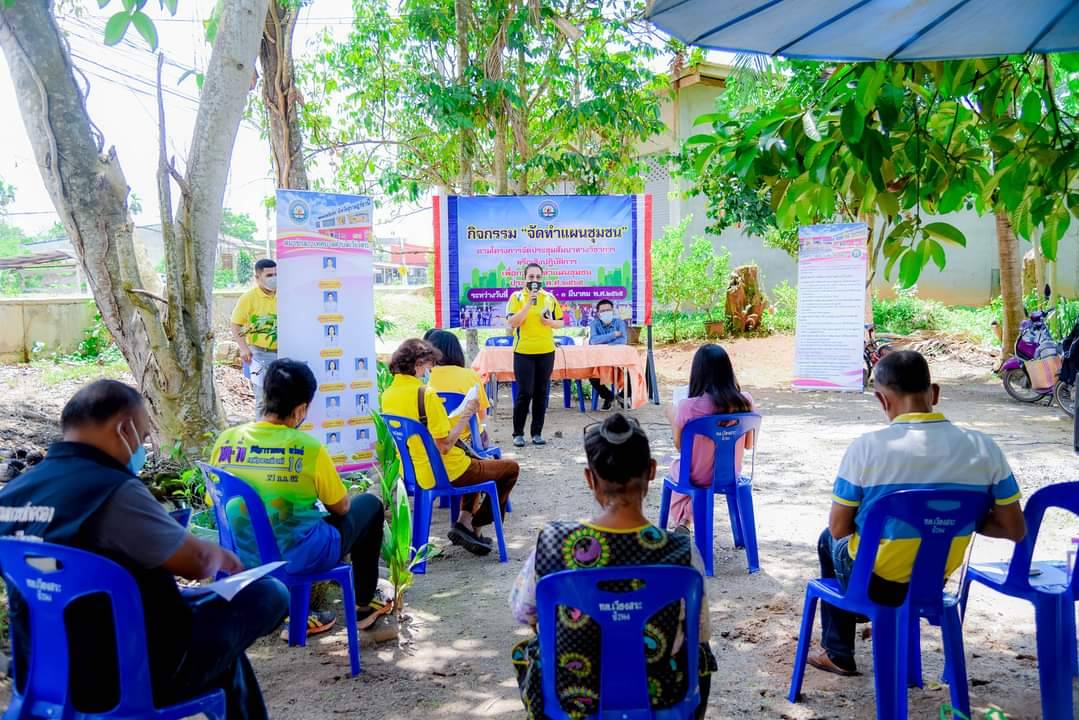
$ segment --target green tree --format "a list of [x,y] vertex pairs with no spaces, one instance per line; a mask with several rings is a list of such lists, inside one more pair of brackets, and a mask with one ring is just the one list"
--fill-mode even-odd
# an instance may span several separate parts
[[221,224],[221,230],[222,234],[226,235],[249,242],[253,241],[258,228],[255,222],[247,213],[241,212],[235,212],[228,208],[223,208]]
[[[722,111],[697,119],[710,129],[687,139],[687,162],[698,179],[733,178],[768,197],[779,229],[830,219],[866,219],[870,225],[870,281],[883,260],[886,279],[896,275],[901,286],[912,287],[927,263],[945,268],[947,246],[964,246],[967,238],[949,222],[923,220],[922,213],[945,215],[965,207],[996,215],[1005,311],[1005,344],[1013,340],[1022,314],[1021,290],[1018,286],[1018,247],[1011,229],[1027,240],[1038,240],[1045,257],[1052,260],[1074,212],[1079,212],[1079,195],[1070,189],[1079,151],[1076,116],[1057,102],[1050,62],[1039,55],[941,62],[839,64],[793,63],[794,75],[800,84],[762,104],[748,118]],[[1079,67],[1079,55],[1060,58],[1069,82]]]
[[663,130],[658,111],[664,80],[647,67],[657,50],[632,24],[644,2],[564,4],[550,0],[522,3],[505,0],[409,0],[398,17],[387,0],[355,1],[355,22],[350,36],[340,45],[328,40],[324,51],[302,68],[305,102],[303,119],[313,153],[328,153],[339,182],[366,192],[381,191],[400,199],[414,199],[436,186],[464,194],[495,192],[521,194],[543,192],[564,180],[583,193],[633,191],[642,188],[636,145]]
[[237,254],[236,258],[235,273],[235,280],[237,284],[244,285],[248,284],[252,279],[254,275],[254,259],[252,254],[246,250],[241,249]]
[[15,196],[15,187],[7,183],[0,179],[0,217],[3,217],[7,212],[10,205],[14,202]]
[[[162,98],[159,90],[158,194],[166,261],[165,291],[160,296],[146,289],[144,280],[152,270],[139,265],[134,249],[127,183],[115,151],[103,152],[104,140],[90,118],[85,101],[85,84],[78,81],[69,48],[53,14],[54,3],[7,0],[0,4],[0,46],[17,92],[19,107],[42,178],[85,271],[91,278],[111,278],[110,283],[90,283],[102,320],[122,352],[144,396],[156,427],[165,440],[176,440],[189,451],[205,444],[205,433],[218,430],[223,416],[213,383],[212,308],[213,269],[232,148],[251,85],[254,59],[261,33],[251,18],[265,18],[268,0],[232,0],[220,3],[220,28],[203,76],[202,90],[207,101],[200,102],[183,173],[167,159]],[[105,42],[119,43],[131,26],[155,50],[158,36],[142,2],[124,1],[105,27]],[[175,13],[177,0],[159,0],[162,7]],[[173,187],[179,188],[179,200],[173,207]],[[159,56],[159,72],[165,57]]]

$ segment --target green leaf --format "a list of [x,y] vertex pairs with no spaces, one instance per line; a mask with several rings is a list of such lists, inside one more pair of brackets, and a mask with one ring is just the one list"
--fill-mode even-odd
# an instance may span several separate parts
[[1028,125],[1036,125],[1042,120],[1042,99],[1040,93],[1036,90],[1030,90],[1023,100],[1021,118],[1024,123]]
[[877,196],[877,205],[881,212],[888,217],[893,217],[897,215],[899,211],[898,198],[893,192],[880,192]]
[[928,249],[932,260],[937,266],[939,270],[944,271],[946,264],[946,254],[943,246],[935,240],[929,238],[928,243]]
[[[97,0],[100,9],[104,8],[108,5],[111,0]],[[5,6],[9,7],[13,5],[14,0],[5,0]]]
[[947,214],[959,209],[967,193],[967,188],[964,183],[956,182],[952,182],[941,196],[937,210],[941,214]]
[[850,143],[857,143],[861,138],[863,134],[865,126],[865,117],[856,106],[855,102],[850,100],[844,107],[841,114],[840,127],[844,138]]
[[693,124],[695,125],[703,125],[707,124],[710,125],[724,122],[728,118],[722,113],[707,113],[696,117]]
[[1055,261],[1057,256],[1057,249],[1059,242],[1064,236],[1070,224],[1070,215],[1061,205],[1046,219],[1041,239],[1041,247],[1046,260]]
[[135,0],[121,0],[125,11],[131,13],[135,8]]
[[908,289],[917,283],[922,267],[922,260],[919,252],[912,250],[908,250],[902,257],[900,261],[899,278],[899,283],[903,289]]
[[933,222],[922,227],[923,233],[936,240],[951,243],[962,247],[966,247],[966,239],[963,233],[957,228],[949,223],[941,222]]
[[881,125],[886,128],[890,129],[896,126],[899,120],[899,113],[903,103],[904,98],[904,94],[901,88],[891,84],[886,84],[882,88],[877,101],[877,110],[880,117]]
[[161,6],[168,11],[171,15],[175,16],[177,12],[178,8],[178,0],[161,0]]
[[712,143],[716,140],[716,136],[709,134],[696,134],[684,140],[686,145],[703,144],[708,144]]
[[821,139],[821,135],[811,109],[807,109],[805,113],[802,116],[803,129],[807,137],[808,137],[815,142],[819,142]]
[[158,37],[155,25],[148,15],[140,11],[136,11],[131,17],[131,22],[139,33],[150,47],[151,50],[156,51],[158,44]]
[[875,106],[884,78],[884,70],[876,65],[869,65],[862,73],[855,91],[855,96],[858,108],[863,116],[867,115]]
[[132,20],[132,16],[125,12],[120,12],[113,15],[108,21],[105,27],[104,34],[104,41],[106,45],[111,46],[118,44],[123,39]]

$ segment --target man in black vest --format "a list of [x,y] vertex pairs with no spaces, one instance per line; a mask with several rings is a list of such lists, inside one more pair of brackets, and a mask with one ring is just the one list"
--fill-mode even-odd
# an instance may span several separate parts
[[[276,579],[260,578],[227,602],[214,594],[181,594],[173,576],[201,579],[244,569],[235,554],[193,536],[171,518],[137,477],[147,456],[144,445],[151,426],[140,394],[131,387],[113,380],[99,380],[78,391],[61,411],[62,441],[52,444],[44,461],[0,490],[0,535],[28,536],[101,554],[121,564],[133,575],[141,593],[155,703],[160,706],[197,696],[217,687],[225,689],[229,718],[267,718],[267,712],[245,650],[258,638],[274,631],[288,614],[288,590]],[[79,711],[106,711],[118,701],[114,632],[105,596],[91,596],[73,603],[67,614],[71,669],[71,700]],[[15,640],[14,677],[23,686],[29,642],[25,605],[17,593],[12,595],[11,626]],[[51,508],[46,521],[2,522],[5,510],[31,505]]]

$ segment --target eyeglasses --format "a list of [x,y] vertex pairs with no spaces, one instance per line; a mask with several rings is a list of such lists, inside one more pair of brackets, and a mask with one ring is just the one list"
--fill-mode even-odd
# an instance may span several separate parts
[[638,420],[633,417],[623,415],[629,426],[626,431],[619,433],[612,432],[604,427],[604,421],[587,424],[583,429],[583,438],[587,439],[591,433],[598,432],[605,440],[613,445],[622,445],[634,436],[638,434],[642,436],[646,435]]

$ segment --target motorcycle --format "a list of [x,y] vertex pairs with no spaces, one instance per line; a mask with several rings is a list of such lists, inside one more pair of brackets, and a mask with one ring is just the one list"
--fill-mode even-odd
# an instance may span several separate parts
[[863,387],[867,387],[872,377],[873,369],[879,360],[893,349],[888,345],[892,341],[892,337],[879,337],[875,335],[875,324],[869,323],[864,325],[866,336],[864,343],[863,356],[865,367],[863,379]]
[[1003,363],[998,371],[1006,391],[1011,397],[1020,402],[1032,403],[1047,398],[1052,402],[1054,387],[1044,388],[1033,388],[1030,377],[1025,366],[1026,361],[1036,359],[1041,348],[1056,347],[1047,324],[1047,314],[1042,311],[1035,311],[1022,321],[1019,334],[1015,343],[1014,354]]

